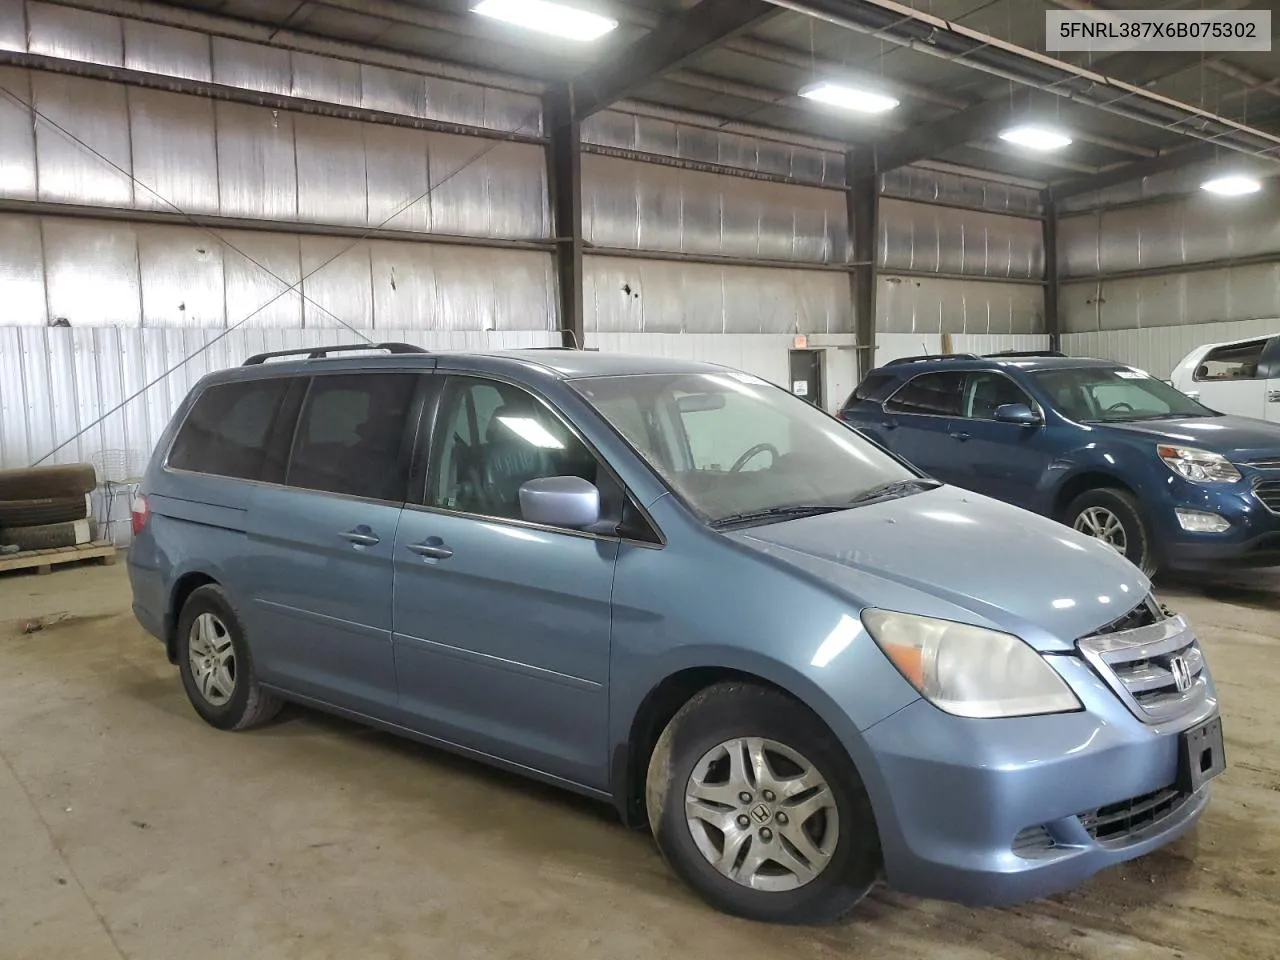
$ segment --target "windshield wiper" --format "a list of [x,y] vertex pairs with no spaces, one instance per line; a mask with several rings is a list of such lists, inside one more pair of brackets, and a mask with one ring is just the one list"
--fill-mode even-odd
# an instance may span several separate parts
[[711,522],[711,526],[715,528],[732,525],[755,522],[778,521],[841,511],[847,509],[849,505],[825,504],[796,504],[738,513],[719,518]]
[[907,496],[913,493],[936,488],[943,485],[938,481],[927,478],[911,478],[887,483],[877,486],[858,495],[848,502],[848,506],[857,506]]

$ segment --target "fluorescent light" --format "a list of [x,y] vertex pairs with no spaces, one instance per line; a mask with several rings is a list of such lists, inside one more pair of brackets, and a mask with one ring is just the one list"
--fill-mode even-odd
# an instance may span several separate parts
[[475,13],[539,32],[577,41],[593,41],[617,28],[619,22],[611,18],[547,0],[482,0],[472,9]]
[[563,444],[547,430],[545,426],[533,418],[505,416],[500,415],[496,419],[503,425],[529,444],[544,449],[564,450]]
[[872,114],[885,112],[899,106],[899,100],[891,96],[828,82],[822,82],[803,89],[798,93],[801,97],[859,112]]
[[1242,175],[1227,175],[1207,180],[1201,184],[1201,188],[1209,192],[1226,196],[1238,196],[1258,192],[1261,188],[1261,184],[1257,179]]
[[998,135],[1002,140],[1031,149],[1042,151],[1048,151],[1060,149],[1071,144],[1073,140],[1068,136],[1058,131],[1038,126],[1018,126],[1003,131]]

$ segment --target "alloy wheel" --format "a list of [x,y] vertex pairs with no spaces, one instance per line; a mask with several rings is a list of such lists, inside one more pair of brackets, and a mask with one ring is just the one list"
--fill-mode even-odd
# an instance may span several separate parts
[[234,694],[236,681],[236,660],[231,635],[226,626],[215,614],[206,612],[199,615],[192,624],[188,641],[188,659],[195,685],[204,699],[212,706],[224,706]]
[[816,879],[828,865],[839,841],[839,817],[833,791],[816,767],[797,751],[779,742],[763,738],[737,738],[722,743],[705,753],[692,770],[685,791],[686,822],[699,851],[720,874],[746,887],[771,892],[794,890]]
[[1128,551],[1127,536],[1122,522],[1116,514],[1107,508],[1099,506],[1091,506],[1082,511],[1076,518],[1072,527],[1076,530],[1101,541],[1114,549],[1122,556],[1126,556]]

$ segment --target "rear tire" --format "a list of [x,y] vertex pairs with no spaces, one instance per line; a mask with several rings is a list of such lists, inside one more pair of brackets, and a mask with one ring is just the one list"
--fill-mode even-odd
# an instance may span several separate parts
[[[659,849],[674,871],[709,903],[724,912],[758,921],[789,924],[823,924],[841,920],[862,900],[879,876],[881,859],[877,829],[867,794],[854,766],[841,744],[817,717],[782,692],[748,683],[730,681],[699,692],[679,711],[660,736],[649,763],[646,787],[648,818]],[[710,825],[712,820],[724,823],[724,829]]]
[[259,686],[253,667],[252,658],[241,620],[225,591],[217,584],[208,584],[193,591],[182,608],[177,629],[177,661],[185,690],[196,712],[210,725],[223,730],[244,730],[267,723],[280,711],[283,702]]
[[95,490],[97,482],[94,467],[88,464],[72,464],[59,466],[30,468],[0,471],[0,500],[20,500],[78,496]]
[[1064,522],[1080,532],[1100,540],[1125,557],[1150,578],[1158,570],[1158,560],[1137,500],[1127,491],[1114,488],[1098,488],[1087,491],[1074,499],[1066,511]]

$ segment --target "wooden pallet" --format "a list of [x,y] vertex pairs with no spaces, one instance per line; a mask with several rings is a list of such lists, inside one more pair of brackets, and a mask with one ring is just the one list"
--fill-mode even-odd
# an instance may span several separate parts
[[70,547],[28,551],[6,555],[0,555],[0,573],[17,570],[36,568],[38,574],[50,574],[53,566],[65,563],[99,559],[105,566],[115,562],[117,549],[110,541],[100,540]]

